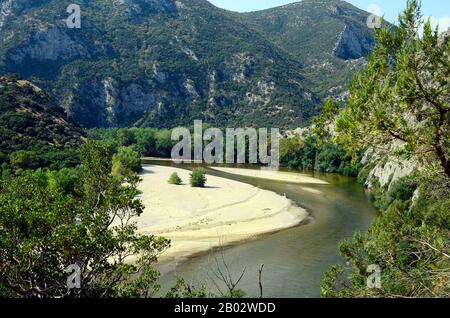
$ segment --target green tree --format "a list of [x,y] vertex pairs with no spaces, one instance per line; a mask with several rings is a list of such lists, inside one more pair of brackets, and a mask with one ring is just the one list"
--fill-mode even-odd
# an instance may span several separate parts
[[117,153],[113,155],[112,164],[112,170],[114,174],[119,175],[125,176],[129,176],[135,173],[139,173],[142,169],[140,155],[130,147],[120,147]]
[[171,153],[173,145],[173,143],[171,139],[171,131],[169,130],[158,130],[155,136],[156,140],[156,154],[158,157],[169,158],[171,157]]
[[[140,215],[144,208],[140,200],[136,198],[138,177],[129,177],[125,186],[123,179],[117,179],[111,175],[111,160],[107,147],[95,142],[89,141],[81,148],[81,174],[76,194],[67,194],[50,185],[47,174],[28,172],[11,181],[0,183],[0,292],[4,295],[16,297],[125,297],[148,296],[160,287],[155,283],[159,273],[151,267],[159,254],[169,246],[169,241],[163,238],[137,235],[134,218]],[[79,267],[81,274],[81,283],[80,288],[69,289],[66,283],[69,275],[66,271],[70,265]],[[135,255],[136,259],[135,263],[127,262],[128,257]]]
[[190,183],[192,187],[201,187],[201,188],[205,187],[206,182],[207,180],[206,176],[206,172],[204,168],[202,167],[198,167],[200,168],[195,168],[192,172],[190,176]]
[[176,185],[180,185],[182,184],[182,180],[181,179],[175,171],[170,177],[168,181],[169,184]]
[[16,169],[21,169],[25,170],[30,169],[35,169],[40,166],[39,165],[39,160],[37,156],[36,152],[32,151],[19,150],[10,154],[9,158],[11,163],[15,170]]
[[134,144],[136,140],[135,141],[135,136],[133,132],[129,129],[125,128],[121,129],[117,132],[117,138],[119,145],[119,146],[126,147],[130,146]]
[[318,146],[317,143],[316,138],[315,138],[311,136],[305,139],[304,143],[304,147],[303,151],[304,153],[302,160],[302,165],[304,169],[314,170],[315,166],[315,161],[318,150]]
[[[376,205],[383,213],[366,233],[357,233],[353,239],[341,243],[339,249],[348,264],[347,268],[335,266],[325,273],[322,285],[322,295],[326,297],[450,297],[450,173],[448,164],[449,152],[449,62],[450,45],[448,40],[439,38],[436,31],[432,32],[429,21],[425,24],[423,37],[418,36],[421,19],[419,1],[408,0],[407,8],[400,17],[399,27],[393,30],[383,29],[377,32],[377,43],[365,70],[354,78],[350,87],[350,97],[347,105],[337,118],[337,135],[334,139],[344,145],[349,152],[363,150],[369,146],[384,150],[391,155],[401,153],[414,157],[423,164],[420,172],[391,184],[388,190],[376,184],[372,192]],[[381,271],[381,288],[370,289],[366,283],[369,277],[368,269],[370,265],[377,265]],[[401,143],[404,147],[394,152],[389,147]]]
[[322,111],[320,115],[313,117],[313,131],[314,135],[318,138],[318,140],[322,142],[329,141],[333,134],[332,127],[334,127],[334,123],[336,116],[340,110],[339,104],[335,101],[328,97],[323,104]]
[[293,138],[285,138],[280,140],[280,163],[285,166],[292,168],[302,168],[302,159],[304,155],[304,141],[298,137]]
[[134,149],[142,156],[151,156],[155,153],[156,149],[156,142],[155,133],[153,129],[138,129],[134,132],[136,140],[136,144],[134,145]]
[[393,142],[403,144],[402,153],[413,156],[418,160],[429,165],[436,165],[450,177],[450,106],[449,101],[450,91],[450,40],[438,37],[438,30],[432,30],[430,21],[426,21],[422,38],[419,33],[421,23],[420,4],[419,0],[408,0],[406,11],[401,14],[398,28],[391,30],[384,28],[376,32],[377,43],[365,69],[354,77],[350,85],[350,94],[348,103],[336,120],[337,140],[345,145],[350,152],[356,152],[371,146],[387,149]]

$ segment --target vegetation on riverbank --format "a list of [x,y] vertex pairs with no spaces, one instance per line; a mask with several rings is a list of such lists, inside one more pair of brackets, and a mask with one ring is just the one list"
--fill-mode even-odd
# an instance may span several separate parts
[[206,170],[202,167],[198,167],[193,170],[190,176],[190,183],[192,187],[200,188],[204,188],[206,184],[207,179],[206,176]]
[[[25,172],[13,180],[0,182],[0,253],[2,261],[0,271],[0,296],[19,297],[127,297],[150,296],[160,288],[156,283],[159,274],[151,267],[160,253],[170,246],[170,242],[163,238],[138,235],[133,218],[140,215],[143,210],[142,202],[137,198],[139,177],[118,178],[111,173],[111,157],[107,147],[99,143],[89,141],[81,149],[81,164],[78,175],[48,172],[41,170]],[[66,283],[68,275],[78,271],[82,278],[78,288],[68,289]],[[137,255],[137,261],[132,264],[124,262],[131,255]]]
[[[376,206],[381,210],[382,214],[367,233],[357,233],[353,239],[344,242],[338,247],[349,265],[345,267],[335,266],[326,273],[322,285],[322,295],[326,297],[450,297],[450,179],[449,168],[450,146],[449,66],[450,56],[450,41],[439,37],[437,31],[432,30],[429,23],[425,24],[423,37],[419,36],[420,18],[420,3],[415,0],[409,0],[407,8],[400,17],[399,28],[393,31],[382,29],[377,32],[377,44],[364,71],[355,76],[350,87],[350,96],[348,104],[335,118],[324,115],[322,122],[334,121],[336,130],[331,139],[341,145],[350,153],[363,150],[369,147],[381,149],[389,155],[402,159],[413,158],[419,167],[414,174],[383,187],[374,178],[372,192]],[[368,279],[373,272],[367,270],[374,265],[380,269],[381,288],[369,288]]]

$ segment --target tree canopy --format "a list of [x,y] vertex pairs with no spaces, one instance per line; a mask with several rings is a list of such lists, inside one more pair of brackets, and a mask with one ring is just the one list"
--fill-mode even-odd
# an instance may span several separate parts
[[[120,179],[111,175],[111,160],[108,148],[96,142],[88,141],[81,149],[81,164],[80,176],[70,177],[67,172],[63,173],[63,182],[59,183],[69,189],[63,190],[52,181],[49,175],[41,171],[27,172],[12,180],[0,182],[0,295],[17,297],[148,297],[160,287],[155,283],[159,273],[151,267],[157,256],[169,246],[169,241],[163,238],[138,235],[134,218],[142,214],[144,206],[136,197],[138,193],[137,186],[139,179],[136,175]],[[69,275],[67,271],[79,267],[81,280],[79,288],[68,288],[67,282]],[[131,255],[137,258],[135,262],[126,262]]]
[[450,177],[450,111],[450,40],[438,36],[438,29],[433,30],[429,20],[425,23],[422,36],[420,32],[422,18],[420,12],[420,2],[416,0],[409,0],[405,11],[400,15],[399,26],[393,29],[384,28],[377,31],[377,41],[366,68],[355,76],[350,85],[350,94],[348,103],[336,120],[337,141],[345,145],[351,153],[371,146],[387,150],[394,144],[399,145],[398,149],[401,153],[413,156],[421,162],[437,165]]

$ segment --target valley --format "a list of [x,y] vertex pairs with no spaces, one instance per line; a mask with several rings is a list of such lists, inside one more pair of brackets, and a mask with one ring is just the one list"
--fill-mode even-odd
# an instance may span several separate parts
[[[424,19],[420,0],[407,0],[395,24],[368,22],[379,17],[358,8],[356,0],[304,0],[259,11],[237,12],[222,9],[205,0],[79,0],[76,4],[63,0],[0,0],[0,299],[117,298],[166,299],[217,298],[450,298],[450,35]],[[189,307],[186,299],[178,311],[209,307]]]

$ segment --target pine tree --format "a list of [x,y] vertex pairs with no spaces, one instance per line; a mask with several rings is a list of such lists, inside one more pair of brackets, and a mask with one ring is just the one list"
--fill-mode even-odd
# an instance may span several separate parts
[[425,23],[422,37],[419,32],[422,22],[419,0],[409,0],[405,11],[400,15],[399,26],[394,29],[383,28],[377,32],[377,43],[364,71],[356,75],[350,85],[350,95],[348,104],[338,117],[336,122],[337,134],[336,140],[344,144],[351,153],[369,146],[386,149],[395,142],[402,145],[402,153],[413,156],[422,163],[437,164],[450,178],[450,126],[450,82],[450,40],[438,36],[438,29],[432,30],[430,20]]

